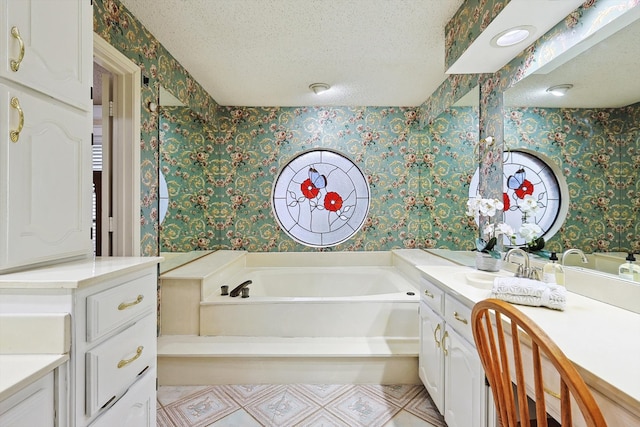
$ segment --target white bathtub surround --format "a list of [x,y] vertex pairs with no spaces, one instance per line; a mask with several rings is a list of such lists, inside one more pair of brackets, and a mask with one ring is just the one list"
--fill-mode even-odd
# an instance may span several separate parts
[[[407,262],[394,252],[252,253],[235,251],[220,251],[161,276],[162,302],[162,335],[159,340],[159,378],[161,384],[187,385],[194,384],[282,383],[307,382],[417,384],[418,324],[418,307],[417,282],[407,275]],[[231,289],[248,279],[252,280],[248,298],[220,296],[220,286],[226,284]]]

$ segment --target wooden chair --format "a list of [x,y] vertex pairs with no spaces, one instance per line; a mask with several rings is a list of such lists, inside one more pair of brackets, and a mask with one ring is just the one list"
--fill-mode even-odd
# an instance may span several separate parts
[[[576,402],[588,427],[606,427],[606,423],[600,410],[585,382],[571,362],[560,349],[538,325],[511,304],[498,299],[487,299],[477,303],[472,310],[472,325],[474,338],[486,376],[491,387],[498,416],[502,427],[513,427],[520,425],[517,420],[525,420],[522,425],[529,425],[529,405],[527,399],[526,381],[531,382],[537,422],[537,427],[547,427],[547,411],[545,401],[545,385],[543,381],[543,355],[549,360],[559,375],[560,388],[559,390],[561,426],[572,426],[571,397]],[[526,356],[529,352],[527,345],[531,348],[531,360]],[[511,337],[504,337],[510,332]],[[512,371],[515,376],[512,380]]]

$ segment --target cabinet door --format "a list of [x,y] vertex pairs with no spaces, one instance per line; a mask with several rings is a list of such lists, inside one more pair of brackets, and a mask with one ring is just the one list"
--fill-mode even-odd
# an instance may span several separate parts
[[56,425],[54,408],[54,375],[52,371],[44,377],[29,385],[8,398],[0,402],[0,426],[5,427],[21,427],[28,426],[53,427]]
[[448,325],[445,329],[445,337],[443,344],[445,352],[445,407],[444,416],[448,427],[486,427],[486,390],[484,373],[480,359],[474,346],[469,343]]
[[444,408],[444,360],[443,353],[440,342],[444,332],[444,320],[432,310],[423,302],[420,302],[420,338],[419,361],[419,375],[424,385],[439,411],[443,414]]
[[124,427],[151,427],[156,425],[156,410],[155,369],[144,374],[127,392],[124,396],[91,424],[90,427],[111,427],[115,426]]
[[[0,174],[0,258],[0,271],[4,269],[91,253],[90,227],[91,215],[91,184],[90,122],[86,112],[55,103],[38,94],[0,84]],[[10,140],[10,131],[21,128],[21,121],[23,126],[16,142]]]
[[[0,23],[0,41],[3,47],[0,51],[0,76],[31,88],[85,110],[91,110],[92,60],[92,9],[91,2],[87,0],[63,0],[53,1],[31,0],[0,0],[0,9],[2,16]],[[16,68],[16,60],[19,64]]]

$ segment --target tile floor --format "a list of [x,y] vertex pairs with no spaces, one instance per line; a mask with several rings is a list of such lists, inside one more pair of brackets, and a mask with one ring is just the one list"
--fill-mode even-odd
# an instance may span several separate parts
[[296,426],[315,427],[323,426],[350,427],[360,426],[373,427],[446,427],[445,422],[433,404],[424,387],[417,385],[325,385],[291,384],[287,385],[226,385],[204,386],[163,386],[158,389],[157,427],[203,427],[207,426],[222,427]]

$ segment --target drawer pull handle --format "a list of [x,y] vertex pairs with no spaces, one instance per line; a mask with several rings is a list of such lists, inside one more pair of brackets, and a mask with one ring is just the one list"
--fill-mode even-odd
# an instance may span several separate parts
[[20,35],[20,33],[17,27],[13,26],[11,30],[11,35],[18,41],[19,45],[20,51],[18,59],[9,61],[12,71],[17,72],[19,68],[24,57],[25,51],[24,42]]
[[468,324],[468,323],[467,319],[464,318],[459,315],[457,311],[453,311],[455,312],[453,314],[455,319],[463,323],[464,324]]
[[543,389],[546,393],[555,398],[559,399],[561,398],[560,394],[553,391],[545,387]]
[[430,292],[427,290],[425,290],[424,293],[426,296],[433,299],[434,297],[434,295]]
[[117,366],[119,368],[120,368],[124,367],[138,359],[141,355],[143,350],[143,346],[138,346],[136,352],[136,353],[132,358],[128,359],[124,359],[120,361],[119,362]]
[[441,324],[439,323],[435,329],[433,333],[433,336],[436,344],[436,348],[440,348],[441,344],[440,341],[437,336],[438,334],[438,332],[441,328]]
[[134,306],[142,302],[144,298],[144,296],[139,294],[135,301],[131,302],[125,303],[124,302],[119,304],[118,309],[119,310],[121,311],[133,306]]
[[444,335],[442,339],[442,347],[444,354],[444,356],[448,356],[448,351],[446,347],[446,342],[445,342],[448,337],[448,331],[445,331]]
[[12,97],[10,101],[10,106],[18,111],[19,119],[18,128],[10,131],[10,139],[13,143],[18,142],[20,135],[24,125],[24,114],[17,97]]

